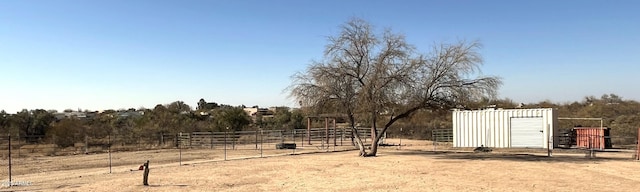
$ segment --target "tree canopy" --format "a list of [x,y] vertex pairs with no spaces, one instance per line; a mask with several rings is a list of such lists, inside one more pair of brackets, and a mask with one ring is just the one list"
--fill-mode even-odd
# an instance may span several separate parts
[[[420,109],[447,110],[460,103],[488,97],[494,97],[501,82],[498,77],[488,76],[478,76],[483,59],[477,51],[482,46],[476,42],[461,41],[454,43],[440,43],[433,46],[428,53],[419,53],[415,47],[407,42],[404,36],[387,29],[378,34],[368,22],[355,18],[342,25],[338,34],[329,38],[321,61],[312,62],[305,71],[294,74],[292,84],[289,88],[291,96],[306,106],[315,108],[316,112],[325,111],[339,112],[347,115],[353,129],[362,156],[376,156],[378,141],[390,126],[399,119],[407,118]],[[364,119],[371,126],[373,135],[371,149],[368,153],[355,128],[355,123]],[[377,131],[378,126],[382,126],[382,131]]]

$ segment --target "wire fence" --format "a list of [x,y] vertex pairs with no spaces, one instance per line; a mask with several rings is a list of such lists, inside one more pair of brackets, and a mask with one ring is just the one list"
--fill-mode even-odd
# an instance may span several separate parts
[[[20,175],[40,174],[52,171],[59,171],[83,169],[88,171],[107,172],[137,171],[142,163],[148,160],[158,164],[173,164],[186,165],[199,162],[216,161],[311,153],[344,151],[357,149],[354,145],[351,128],[314,128],[310,129],[238,131],[216,132],[198,132],[171,134],[155,134],[143,136],[121,135],[111,135],[101,138],[84,137],[84,141],[64,148],[52,143],[23,141],[15,135],[0,136],[0,155],[2,159],[0,166],[8,168],[0,170],[0,175],[7,177],[0,179],[8,181],[3,183],[12,185],[19,181]],[[358,132],[365,143],[371,144],[371,128],[358,128]]]
[[[8,181],[2,183],[20,184],[20,177],[31,174],[41,174],[53,171],[78,170],[98,172],[107,172],[138,171],[140,166],[148,159],[157,164],[172,164],[187,165],[200,162],[217,161],[287,155],[355,150],[351,128],[313,128],[311,129],[236,131],[218,132],[197,132],[170,134],[132,135],[111,135],[101,138],[84,137],[84,142],[76,143],[70,146],[62,147],[52,143],[40,142],[29,142],[14,135],[8,135],[0,136],[0,166],[8,168],[0,170],[0,175],[7,177],[0,179]],[[556,135],[552,140],[562,148],[582,150],[586,152],[589,157],[595,157],[595,151],[599,151],[611,149],[621,149],[635,151],[635,159],[640,160],[640,146],[638,137],[613,136],[597,133],[580,133],[576,133]],[[449,150],[454,137],[451,129],[435,129],[430,132],[434,150]],[[370,145],[372,140],[370,128],[358,128],[358,132],[364,143]],[[395,142],[400,138],[398,147],[403,148],[402,137],[393,136]],[[387,136],[385,135],[379,144],[386,144]],[[74,171],[69,174],[79,174]]]

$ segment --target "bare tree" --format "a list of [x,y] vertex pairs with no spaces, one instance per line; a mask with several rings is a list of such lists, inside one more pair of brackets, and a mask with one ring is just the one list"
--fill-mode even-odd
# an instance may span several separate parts
[[[391,125],[400,119],[409,117],[420,109],[435,110],[447,110],[462,102],[494,96],[501,82],[498,77],[472,77],[478,75],[482,59],[477,51],[480,47],[480,43],[463,41],[452,44],[438,44],[432,47],[431,52],[427,54],[419,54],[413,46],[407,43],[404,36],[387,29],[380,34],[375,34],[370,24],[360,19],[353,19],[342,26],[340,34],[328,38],[329,42],[325,49],[323,62],[312,62],[306,71],[297,73],[293,76],[293,83],[289,88],[291,96],[302,102],[305,106],[312,106],[318,109],[330,109],[347,115],[351,125],[361,156],[375,156],[380,139]],[[365,119],[370,122],[372,133],[372,144],[368,152],[355,128],[356,122]],[[382,130],[378,132],[378,126],[382,126]]]

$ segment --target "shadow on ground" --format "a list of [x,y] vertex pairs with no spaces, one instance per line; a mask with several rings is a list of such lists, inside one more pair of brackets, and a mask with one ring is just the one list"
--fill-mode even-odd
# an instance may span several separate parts
[[498,153],[492,152],[486,153],[480,152],[480,153],[457,151],[431,151],[409,150],[401,150],[397,151],[391,151],[386,153],[389,155],[405,155],[428,156],[438,159],[457,160],[501,160],[512,161],[535,162],[564,162],[587,163],[603,161],[630,161],[632,158],[614,157],[598,157],[596,153],[596,158],[589,158],[584,155],[580,155],[576,154],[572,155],[562,154],[554,154],[550,157],[543,155],[523,153]]

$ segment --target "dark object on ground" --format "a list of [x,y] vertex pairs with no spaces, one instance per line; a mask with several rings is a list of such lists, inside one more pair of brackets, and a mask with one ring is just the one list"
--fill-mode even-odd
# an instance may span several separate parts
[[296,144],[294,143],[280,143],[276,144],[276,149],[296,149]]
[[491,152],[492,150],[492,149],[488,147],[484,147],[482,144],[481,146],[474,149],[474,152]]

